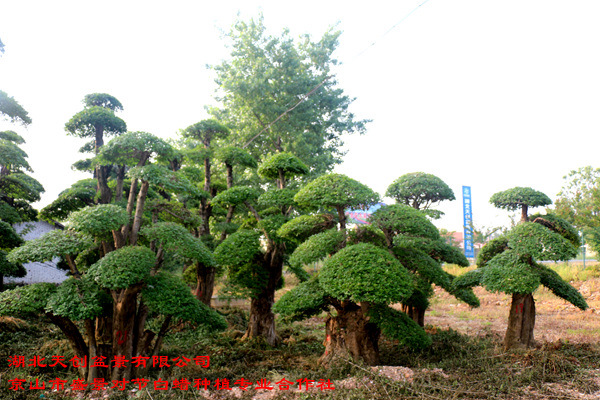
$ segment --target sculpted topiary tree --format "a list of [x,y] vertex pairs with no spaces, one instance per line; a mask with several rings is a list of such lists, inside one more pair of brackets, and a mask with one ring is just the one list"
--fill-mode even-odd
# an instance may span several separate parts
[[[292,243],[279,236],[277,230],[289,219],[295,205],[293,198],[295,191],[285,186],[293,177],[308,173],[308,167],[290,153],[277,153],[264,161],[258,169],[259,174],[270,181],[277,181],[277,188],[271,188],[262,194],[256,189],[245,187],[234,187],[223,192],[216,196],[212,201],[224,207],[236,206],[236,211],[243,208],[254,217],[255,229],[241,229],[227,237],[215,250],[215,256],[219,264],[227,268],[228,279],[231,283],[247,290],[251,299],[250,316],[245,338],[263,337],[270,345],[276,345],[280,339],[275,330],[275,319],[272,309],[276,290],[282,285],[282,270],[286,256],[293,247]],[[261,243],[261,237],[264,241],[264,247]]]
[[357,208],[376,204],[379,200],[379,195],[361,183],[341,174],[329,174],[318,178],[308,184],[296,195],[295,200],[299,205],[306,206],[321,207],[336,212],[341,230],[346,228],[346,218],[345,211],[349,208]]
[[443,181],[435,175],[419,172],[404,174],[394,181],[388,188],[386,192],[386,196],[394,198],[398,203],[407,205],[419,210],[423,210],[426,214],[435,219],[439,218],[443,215],[442,211],[429,209],[434,206],[443,201],[456,199],[451,188]]
[[[564,280],[553,270],[538,262],[546,260],[568,260],[577,254],[579,242],[578,234],[571,225],[564,220],[551,214],[543,215],[537,214],[530,217],[524,213],[523,221],[506,234],[489,242],[482,249],[477,258],[477,269],[455,279],[454,287],[463,288],[480,285],[493,292],[504,292],[512,296],[507,329],[503,345],[507,349],[519,346],[530,347],[534,345],[535,303],[533,292],[542,284],[555,294],[579,308],[585,310],[588,306],[579,292]],[[519,196],[513,197],[525,208],[534,204],[546,203],[548,199],[538,193],[530,189],[525,192],[533,195],[531,197]],[[516,209],[514,205],[506,201],[507,209]],[[498,200],[500,196],[495,195],[491,198]]]
[[43,186],[36,180],[27,173],[33,171],[27,161],[27,154],[18,146],[25,143],[25,140],[19,135],[12,131],[4,131],[0,133],[0,219],[4,220],[11,223],[35,220],[38,213],[29,204],[40,200],[40,196],[44,191]]
[[[225,322],[220,316],[197,300],[178,276],[163,269],[166,262],[176,259],[188,264],[198,262],[214,265],[212,257],[201,241],[180,224],[160,221],[160,213],[152,213],[152,221],[144,217],[144,211],[150,211],[146,199],[151,190],[175,197],[198,190],[180,174],[157,163],[161,156],[169,152],[169,144],[146,133],[131,133],[118,138],[117,144],[109,144],[100,156],[134,166],[129,171],[132,187],[127,208],[112,204],[89,206],[70,214],[66,222],[67,230],[55,230],[12,251],[7,258],[12,262],[46,261],[60,256],[67,264],[72,276],[46,298],[36,300],[34,305],[28,304],[19,291],[6,291],[0,299],[0,313],[15,312],[32,308],[59,326],[72,345],[76,354],[89,357],[102,356],[110,359],[117,354],[126,357],[156,355],[172,321],[189,320],[215,328],[225,328]],[[142,372],[130,365],[116,366],[108,370],[91,366],[79,371],[90,381],[97,377],[110,377],[114,380],[128,379]],[[166,317],[158,331],[149,330],[146,321],[152,313]],[[137,182],[142,183],[136,193]],[[76,322],[81,322],[82,332]]]
[[417,209],[401,204],[396,204],[383,207],[375,211],[368,221],[383,232],[387,248],[395,255],[402,264],[414,274],[415,280],[415,286],[412,295],[402,301],[402,310],[412,318],[418,324],[423,328],[425,311],[429,306],[429,299],[433,294],[433,284],[442,288],[457,298],[473,307],[479,307],[479,301],[470,289],[457,289],[451,285],[455,277],[443,270],[442,263],[450,263],[465,267],[469,266],[469,262],[460,250],[446,243],[439,233],[436,227]]
[[[320,215],[298,217],[282,226],[278,232],[287,237],[302,241],[288,260],[295,269],[316,261],[326,259],[319,274],[283,295],[276,305],[275,311],[292,320],[299,320],[327,311],[336,310],[327,316],[325,351],[319,362],[327,367],[337,357],[352,357],[373,365],[379,361],[378,340],[381,333],[415,347],[427,346],[431,341],[423,330],[403,312],[390,308],[391,304],[406,301],[412,294],[415,284],[413,276],[402,264],[393,252],[395,233],[389,232],[387,239],[385,233],[373,226],[361,227],[351,230],[345,229],[344,218],[340,223],[340,229],[326,229],[331,226],[328,218]],[[367,207],[379,201],[377,194],[361,183],[339,174],[330,174],[319,178],[301,189],[295,198],[301,204],[333,211],[339,216],[339,211],[349,207]],[[425,216],[407,207],[423,222],[428,223]],[[403,254],[405,259],[412,260],[409,254]],[[382,224],[385,218],[380,215]]]
[[[85,108],[70,119],[65,125],[65,130],[71,135],[83,138],[89,137],[94,139],[94,153],[97,155],[104,143],[104,135],[117,135],[125,132],[127,128],[125,122],[120,118],[115,115],[115,112],[123,109],[122,105],[117,99],[110,95],[97,93],[84,96],[84,102]],[[108,177],[110,170],[110,166],[97,164],[95,169],[96,177],[98,180],[98,192],[100,192],[100,204],[106,204],[111,203],[112,193],[108,186]]]
[[529,187],[516,187],[502,192],[495,193],[490,199],[490,202],[496,207],[510,211],[521,210],[521,222],[528,222],[528,209],[543,206],[550,205],[552,202],[548,196],[541,192],[535,190]]

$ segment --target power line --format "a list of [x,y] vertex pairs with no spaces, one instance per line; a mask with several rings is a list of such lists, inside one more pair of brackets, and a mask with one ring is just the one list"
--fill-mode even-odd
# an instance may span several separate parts
[[[327,75],[320,83],[307,93],[300,98],[294,105],[286,110],[274,120],[268,124],[257,134],[245,144],[242,148],[245,148],[253,142],[258,137],[278,121],[296,108],[305,101],[330,79],[334,75]],[[376,39],[368,46],[354,57],[351,61],[353,61],[357,58],[376,45],[376,43],[386,36],[404,21],[430,0],[425,0],[407,14],[397,22],[382,35]]]

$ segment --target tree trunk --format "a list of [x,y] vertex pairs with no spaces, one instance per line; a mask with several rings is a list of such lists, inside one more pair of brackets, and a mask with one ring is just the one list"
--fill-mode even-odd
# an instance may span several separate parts
[[120,165],[117,170],[117,181],[115,193],[115,201],[120,202],[123,198],[123,190],[126,166],[124,165]]
[[211,305],[211,301],[214,289],[216,271],[216,267],[208,267],[201,265],[197,265],[197,286],[195,292],[196,298],[202,302],[210,307]]
[[521,207],[521,218],[520,222],[528,222],[528,206],[524,204]]
[[[46,313],[51,322],[58,326],[69,341],[73,350],[78,357],[83,358],[88,356],[88,348],[78,328],[71,320],[64,317],[58,316],[51,313]],[[78,370],[81,378],[86,379],[87,375],[87,367],[80,367]]]
[[141,226],[144,207],[145,201],[149,187],[149,181],[143,181],[137,198],[136,211],[134,217],[133,224],[130,235],[130,245],[137,245],[138,234]]
[[535,322],[535,301],[532,294],[513,294],[511,306],[509,314],[508,325],[504,340],[504,349],[508,350],[515,347],[530,347],[534,346],[534,337],[533,333]]
[[108,185],[108,176],[111,166],[97,166],[96,168],[98,184],[97,185],[97,189],[100,193],[100,197],[99,202],[101,204],[110,204],[112,197],[112,193]]
[[259,297],[251,299],[251,304],[249,321],[247,329],[243,339],[263,337],[269,345],[274,346],[278,345],[281,339],[277,334],[275,330],[275,316],[271,309],[274,302],[274,294],[266,293],[268,291],[264,289]]
[[380,334],[380,330],[375,324],[369,323],[366,314],[366,309],[353,302],[344,302],[340,308],[336,307],[337,311],[337,316],[328,318],[326,325],[325,351],[319,360],[319,364],[326,367],[336,363],[336,358],[360,360],[369,365],[376,365],[379,361],[379,355],[378,342]]
[[402,307],[402,311],[408,315],[412,320],[416,322],[419,326],[424,327],[424,318],[426,310],[425,309],[421,309],[416,306],[410,305],[404,305],[403,303]]
[[[112,353],[113,357],[118,356],[122,356],[127,360],[131,360],[133,353],[133,340],[137,301],[138,289],[128,288],[118,295],[118,300],[113,303],[113,327],[114,333],[113,340]],[[130,370],[126,364],[121,367],[117,366],[112,368],[112,380],[129,380]]]
[[274,303],[275,292],[282,275],[284,249],[280,245],[270,244],[264,257],[264,262],[263,266],[268,272],[269,276],[267,284],[262,290],[257,297],[251,299],[251,304],[249,321],[247,329],[243,338],[251,338],[262,337],[272,346],[278,345],[281,339],[277,334],[275,330],[275,317],[272,311],[272,306]]

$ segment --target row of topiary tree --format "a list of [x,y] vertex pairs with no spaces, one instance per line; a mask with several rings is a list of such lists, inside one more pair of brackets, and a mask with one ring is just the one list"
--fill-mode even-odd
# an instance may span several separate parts
[[[513,294],[509,330],[519,333],[506,340],[507,348],[516,342],[531,345],[534,314],[532,291],[541,284],[582,308],[587,306],[577,291],[537,261],[571,257],[577,235],[568,224],[553,215],[535,216],[486,246],[479,255],[478,269],[456,278],[442,268],[443,262],[467,266],[468,262],[459,250],[445,243],[430,219],[441,215],[430,206],[455,197],[450,188],[438,178],[424,173],[406,174],[390,185],[386,194],[398,203],[379,208],[365,226],[349,227],[345,213],[348,208],[368,207],[379,202],[379,196],[364,184],[339,174],[325,174],[338,159],[339,133],[362,130],[364,121],[354,121],[347,108],[350,101],[331,82],[321,86],[309,103],[295,108],[282,125],[269,125],[295,98],[316,86],[328,73],[337,34],[328,33],[320,43],[305,42],[298,51],[288,42],[265,37],[261,24],[236,25],[236,51],[245,57],[216,68],[225,92],[225,110],[212,111],[222,122],[210,118],[187,127],[176,142],[168,142],[146,132],[127,132],[126,123],[116,115],[124,106],[113,96],[98,93],[85,96],[83,109],[64,125],[70,135],[92,139],[80,149],[91,156],[74,164],[75,168],[93,173],[94,178],[77,182],[41,211],[40,218],[64,222],[64,228],[23,244],[6,221],[1,263],[17,268],[21,263],[59,258],[71,277],[60,285],[36,284],[0,293],[0,315],[43,315],[60,328],[80,357],[155,356],[174,322],[187,320],[211,329],[225,329],[224,318],[210,307],[216,278],[222,275],[230,292],[250,299],[250,317],[244,338],[262,338],[271,345],[278,345],[275,313],[296,320],[327,312],[325,352],[320,362],[327,366],[340,356],[349,356],[373,364],[378,362],[378,339],[382,333],[418,349],[431,343],[423,328],[425,312],[435,284],[471,306],[480,305],[471,288],[477,285]],[[2,221],[25,207],[21,201],[35,201],[31,191],[43,189],[20,175],[27,165],[0,155],[0,182],[9,182],[1,188]],[[285,62],[291,76],[300,76],[270,101],[258,96],[270,88],[244,71],[252,64],[266,75],[282,73],[267,68],[272,61]],[[547,204],[542,195],[529,189],[516,189],[492,199],[500,207],[526,209]],[[145,372],[130,365],[107,370],[87,366],[78,371],[90,381],[107,373],[113,379],[128,379]],[[275,303],[275,292],[282,287],[285,266],[303,282]],[[17,136],[3,132],[6,148],[19,155]],[[245,49],[264,46],[264,60],[246,57]],[[305,265],[323,260],[320,272],[309,277]]]

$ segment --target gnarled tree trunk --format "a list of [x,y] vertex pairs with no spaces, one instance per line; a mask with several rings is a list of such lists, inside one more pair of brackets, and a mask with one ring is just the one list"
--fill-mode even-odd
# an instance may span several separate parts
[[274,302],[275,292],[282,276],[283,260],[283,250],[280,245],[274,245],[270,245],[265,255],[264,267],[269,273],[268,283],[262,290],[257,297],[251,299],[251,304],[249,321],[247,329],[243,339],[250,338],[262,337],[272,346],[278,345],[281,339],[277,334],[275,328],[275,316],[271,309]]
[[504,346],[505,350],[517,347],[530,347],[534,346],[534,337],[533,333],[535,322],[535,301],[532,294],[513,294],[509,316],[508,325],[504,340]]
[[346,301],[336,306],[337,316],[328,318],[326,322],[326,330],[325,351],[319,360],[319,364],[326,367],[330,365],[338,357],[344,359],[351,358],[355,360],[361,360],[370,365],[376,365],[379,361],[379,355],[378,342],[380,334],[380,329],[374,324],[370,323],[366,314],[368,309],[368,305],[361,306],[353,302]]
[[216,267],[208,267],[201,265],[197,265],[197,286],[195,292],[196,298],[202,302],[210,307],[211,303],[212,295],[214,291],[214,287],[216,272]]

